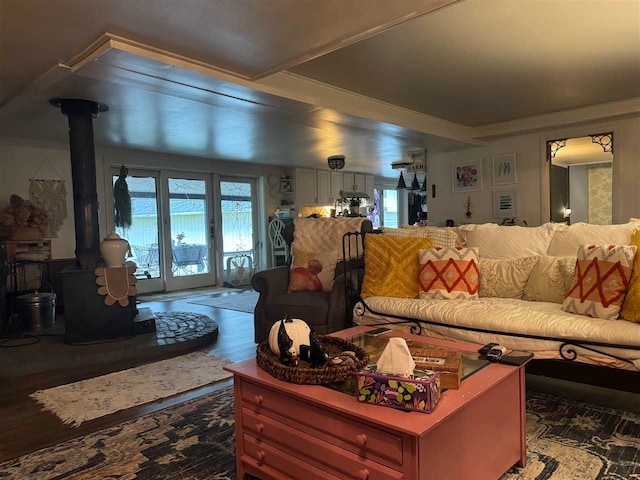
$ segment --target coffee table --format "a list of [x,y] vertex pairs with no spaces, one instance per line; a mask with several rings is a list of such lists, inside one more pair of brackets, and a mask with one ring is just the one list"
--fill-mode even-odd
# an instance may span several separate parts
[[[518,367],[487,363],[477,358],[478,345],[416,336],[394,331],[385,336],[401,336],[407,340],[462,351],[464,377],[459,390],[446,390],[433,413],[408,412],[357,402],[355,395],[322,386],[292,384],[275,379],[258,367],[254,359],[224,368],[234,374],[236,451],[238,478],[243,479],[250,474],[265,480],[302,479],[404,479],[408,480],[435,479],[497,479],[514,465],[524,466],[526,449],[524,365]],[[371,327],[359,326],[331,334],[344,338],[364,341],[362,335]]]

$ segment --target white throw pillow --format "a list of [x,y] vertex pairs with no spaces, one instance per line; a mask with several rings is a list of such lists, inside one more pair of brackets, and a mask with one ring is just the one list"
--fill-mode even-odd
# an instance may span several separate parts
[[576,257],[579,247],[586,244],[611,245],[624,245],[629,244],[633,230],[640,227],[640,222],[630,222],[625,224],[611,225],[597,225],[585,223],[577,223],[569,226],[565,225],[556,229],[550,244],[548,254],[552,256],[563,257],[569,256]]
[[383,233],[385,235],[401,237],[408,237],[431,238],[433,242],[433,246],[442,248],[449,247],[456,247],[456,240],[457,236],[455,232],[450,231],[444,228],[432,227],[396,228],[389,228],[385,227]]
[[485,297],[512,298],[521,299],[526,285],[530,275],[536,264],[539,257],[533,256],[524,258],[503,260],[480,258],[478,263],[480,276],[479,297]]
[[504,226],[499,226],[495,224],[474,225],[460,226],[466,239],[467,247],[479,249],[480,258],[499,259],[509,259],[529,257],[547,254],[555,228],[553,224],[548,223],[538,227]]
[[540,256],[527,282],[524,292],[523,299],[529,301],[541,301],[562,304],[565,296],[571,285],[575,273],[576,257],[562,257]]

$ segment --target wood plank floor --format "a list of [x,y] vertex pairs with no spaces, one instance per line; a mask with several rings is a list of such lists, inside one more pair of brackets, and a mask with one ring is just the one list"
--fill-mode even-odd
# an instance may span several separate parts
[[[65,425],[52,413],[41,410],[39,404],[28,396],[37,390],[65,384],[135,366],[130,364],[112,364],[104,367],[80,373],[63,371],[31,376],[11,381],[11,385],[0,385],[0,462],[73,438],[115,425],[124,421],[189,400],[227,386],[232,385],[232,378],[227,380],[193,390],[86,422],[77,428]],[[215,320],[219,326],[219,335],[215,343],[203,350],[209,353],[234,362],[242,361],[255,356],[253,314],[187,303],[189,299],[181,299],[168,302],[149,302],[140,305],[150,307],[155,311],[186,311],[204,314]]]

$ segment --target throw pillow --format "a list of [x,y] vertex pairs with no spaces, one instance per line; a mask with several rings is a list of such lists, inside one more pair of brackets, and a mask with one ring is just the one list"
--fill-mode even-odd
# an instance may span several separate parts
[[295,242],[292,245],[292,261],[289,276],[289,281],[288,292],[303,291],[329,291],[332,289],[336,265],[336,260],[339,254],[337,250],[330,250],[318,254],[298,248]]
[[478,248],[467,248],[457,247],[455,248],[436,248],[420,251],[420,271],[419,275],[420,291],[420,298],[427,299],[461,299],[474,298],[478,296],[479,281],[478,260]]
[[575,256],[581,245],[599,244],[604,245],[627,245],[634,230],[640,227],[639,222],[630,222],[625,224],[613,225],[597,225],[578,222],[569,226],[563,224],[557,228],[550,243],[548,254],[552,256]]
[[497,259],[508,259],[528,257],[547,254],[554,232],[555,227],[550,223],[535,227],[509,226],[499,226],[495,224],[471,225],[466,225],[459,227],[466,239],[466,246],[479,248],[480,256],[484,258]]
[[[620,316],[622,319],[634,322],[640,322],[640,255],[636,254],[634,261],[634,266],[628,290],[621,309]],[[637,249],[640,249],[640,229],[636,229],[632,234],[630,244],[636,246]]]
[[480,277],[479,290],[479,297],[485,297],[512,298],[521,299],[523,295],[528,280],[538,260],[537,256],[506,260],[500,260],[480,258],[478,264]]
[[365,273],[363,281],[361,294],[363,298],[370,296],[382,296],[404,298],[417,298],[419,293],[418,276],[418,254],[421,249],[431,248],[433,244],[430,238],[407,238],[373,234],[365,236]]
[[402,237],[414,237],[431,238],[435,247],[455,247],[457,236],[455,232],[443,228],[433,227],[417,227],[389,228],[385,227],[383,234],[386,235]]
[[523,299],[529,301],[541,301],[562,304],[566,294],[571,286],[575,273],[576,261],[576,257],[554,257],[545,255],[538,257],[538,261],[533,269],[525,287],[524,292]]
[[605,319],[617,319],[630,279],[635,255],[637,250],[635,246],[623,245],[585,245],[579,248],[574,279],[562,305],[562,310],[569,312]]

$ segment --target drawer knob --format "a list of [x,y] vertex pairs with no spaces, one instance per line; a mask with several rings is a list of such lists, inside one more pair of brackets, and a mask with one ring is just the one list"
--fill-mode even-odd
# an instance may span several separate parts
[[368,480],[369,478],[370,473],[369,472],[367,469],[361,469],[363,470],[359,470],[358,474],[360,480]]
[[359,445],[364,447],[366,444],[368,439],[366,435],[364,434],[358,434],[356,437],[357,442]]
[[262,404],[263,400],[263,396],[258,394],[257,393],[254,397],[255,403],[259,405]]
[[[266,452],[263,450],[259,450],[257,453],[257,457],[259,462],[263,462],[264,459],[266,455]],[[367,475],[368,477],[368,473],[367,471]]]
[[263,432],[264,428],[264,424],[260,422],[256,424],[256,430],[259,432]]

